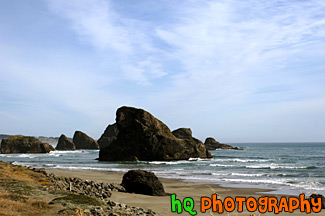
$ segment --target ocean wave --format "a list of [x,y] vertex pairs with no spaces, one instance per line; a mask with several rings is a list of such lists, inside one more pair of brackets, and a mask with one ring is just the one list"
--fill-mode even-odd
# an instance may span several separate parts
[[213,161],[222,162],[239,162],[243,163],[256,162],[267,162],[271,160],[261,159],[248,159],[232,158],[228,159],[230,158],[226,159],[213,159]]
[[58,165],[53,165],[46,168],[51,169],[55,169],[72,170],[85,170],[102,171],[111,171],[122,172],[126,172],[130,169],[122,168],[108,168],[92,167],[82,167],[74,166]]
[[262,176],[267,177],[296,177],[296,175],[292,175],[279,173],[229,173],[229,175],[233,176],[250,177],[264,177]]
[[175,165],[179,164],[190,163],[190,161],[181,160],[179,161],[152,161],[148,162],[149,164],[162,165]]
[[15,161],[11,163],[15,165],[20,165],[28,167],[34,165],[30,163],[21,162],[17,161]]
[[212,173],[212,175],[217,176],[229,176],[232,174],[230,173]]
[[216,167],[240,167],[237,165],[223,164],[209,164],[209,166]]
[[286,184],[284,183],[286,182],[277,180],[261,179],[228,179],[224,178],[223,180],[222,178],[222,181],[229,182],[239,183],[243,183],[260,184],[260,183],[267,184]]
[[290,166],[278,165],[274,165],[270,164],[272,165],[250,165],[246,166],[246,168],[251,169],[317,169],[317,167],[313,166]]
[[257,178],[251,179],[238,179],[226,178],[222,178],[221,181],[227,183],[235,183],[240,184],[240,183],[244,184],[263,185],[267,185],[267,187],[275,188],[279,188],[279,185],[282,189],[286,188],[296,190],[304,190],[300,192],[302,193],[307,191],[311,192],[320,191],[325,191],[325,186],[319,182],[313,182],[311,183],[307,181],[297,181],[285,179],[255,179]]
[[59,150],[55,150],[57,151],[52,151],[48,154],[79,154],[87,152],[94,152],[98,151],[99,153],[99,150],[66,150],[68,151],[64,150],[66,151]]
[[194,158],[189,158],[188,161],[210,161],[210,159]]
[[232,176],[238,176],[251,177],[266,176],[268,175],[266,174],[253,174],[239,173],[231,173]]
[[0,154],[0,157],[11,158],[34,158],[38,156],[38,154]]

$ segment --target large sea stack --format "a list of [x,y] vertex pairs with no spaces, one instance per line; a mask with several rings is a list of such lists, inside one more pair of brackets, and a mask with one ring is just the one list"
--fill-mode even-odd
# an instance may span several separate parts
[[[144,110],[131,107],[122,107],[117,110],[116,117],[116,123],[118,131],[117,138],[105,147],[100,149],[99,160],[104,161],[126,161],[130,160],[155,161],[186,160],[190,158],[211,158],[211,155],[202,143],[199,143],[191,139],[181,139],[176,137],[164,123],[157,119],[148,112]],[[103,146],[105,143],[105,139],[103,139]]]
[[73,138],[73,143],[75,144],[75,148],[78,149],[99,149],[99,147],[98,143],[94,139],[90,137],[86,134],[80,131],[75,131]]
[[213,138],[212,137],[208,137],[208,139],[207,137],[204,143],[207,149],[209,150],[224,149],[241,150],[243,149],[236,147],[234,147],[232,146],[227,144],[223,144],[217,141]]
[[2,154],[23,153],[48,153],[55,150],[52,146],[47,143],[42,143],[41,141],[34,137],[33,137],[17,135],[15,136],[11,136],[8,138],[2,139],[1,144],[0,151]]
[[58,142],[57,147],[56,145],[56,150],[76,150],[75,144],[71,141],[63,134],[62,134],[59,139]]

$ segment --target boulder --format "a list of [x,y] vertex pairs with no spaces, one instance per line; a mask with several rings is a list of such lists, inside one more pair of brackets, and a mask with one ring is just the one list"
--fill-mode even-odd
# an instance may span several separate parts
[[144,110],[131,107],[122,107],[117,110],[116,117],[116,123],[118,131],[116,139],[112,141],[108,147],[100,149],[99,158],[100,161],[123,161],[133,159],[135,158],[141,161],[159,161],[182,160],[186,160],[190,158],[210,158],[212,157],[205,147],[203,143],[198,142],[193,139],[182,139],[175,137],[168,127],[164,123],[157,119],[148,112]]
[[125,188],[126,192],[133,193],[149,195],[156,196],[162,196],[166,195],[163,185],[153,172],[150,172],[142,170],[129,170],[123,177],[122,183],[121,185]]
[[56,150],[76,150],[75,144],[68,138],[63,134],[59,137],[58,143],[56,147]]
[[80,131],[75,131],[73,138],[73,143],[75,144],[75,148],[78,149],[99,149],[99,147],[98,143],[94,139],[90,137],[86,134]]
[[241,148],[230,146],[232,145],[224,144],[220,143],[213,138],[211,137],[209,137],[205,140],[204,144],[208,150],[223,149],[241,150],[242,150]]
[[113,141],[117,139],[118,131],[117,124],[115,123],[116,124],[108,125],[108,126],[98,141],[99,147],[102,148],[108,147]]
[[17,135],[15,136],[11,136],[8,138],[2,139],[1,144],[0,151],[2,154],[21,153],[48,153],[55,150],[52,146],[47,143],[42,143],[41,141],[34,137]]

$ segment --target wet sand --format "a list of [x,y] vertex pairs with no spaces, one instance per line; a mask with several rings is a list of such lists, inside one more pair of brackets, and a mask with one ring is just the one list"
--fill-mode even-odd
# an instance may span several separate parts
[[[193,209],[197,211],[197,215],[212,215],[208,211],[205,213],[200,213],[200,199],[202,196],[211,197],[214,193],[218,194],[218,198],[223,200],[226,197],[230,197],[235,198],[236,196],[247,197],[247,198],[251,196],[257,198],[263,196],[264,192],[270,192],[270,190],[251,188],[236,188],[222,187],[216,184],[211,184],[180,181],[176,179],[170,179],[160,178],[160,179],[164,186],[166,192],[177,195],[177,199],[182,200],[186,197],[190,197],[193,198],[195,205]],[[135,206],[147,209],[151,209],[161,215],[167,216],[186,215],[191,215],[187,212],[183,211],[182,214],[171,212],[171,205],[170,196],[162,196],[160,197],[126,193],[118,192],[112,192],[111,200],[117,202],[126,204],[130,206]],[[89,171],[77,170],[63,170],[51,169],[46,171],[50,173],[51,172],[59,176],[74,177],[100,182],[111,183],[122,183],[122,178],[124,173],[116,172]],[[242,213],[238,213],[236,210],[232,212],[225,212],[221,214],[214,212],[213,215],[239,215],[247,216],[252,214],[256,216],[261,215],[304,215],[314,215],[325,216],[325,210],[319,213],[309,213],[311,214],[301,213],[299,209],[292,213],[280,212],[279,214],[269,213],[261,214],[258,212],[248,212],[245,208]],[[281,195],[274,195],[276,197],[280,199]],[[273,196],[272,194],[268,193],[265,196]]]

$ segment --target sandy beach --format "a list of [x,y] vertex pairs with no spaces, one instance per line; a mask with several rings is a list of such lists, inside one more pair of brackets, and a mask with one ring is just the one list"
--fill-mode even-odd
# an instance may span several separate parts
[[[252,188],[234,188],[222,187],[216,184],[211,184],[180,181],[176,179],[170,179],[160,178],[160,179],[164,186],[166,193],[177,194],[177,199],[182,200],[186,197],[190,197],[193,198],[195,205],[193,209],[197,211],[198,215],[211,215],[208,211],[205,213],[200,212],[200,200],[201,196],[211,197],[212,194],[217,193],[219,199],[223,199],[228,196],[233,198],[237,196],[247,197],[251,196],[257,198],[262,196],[264,192],[268,192],[271,190],[267,190]],[[183,211],[183,213],[179,214],[171,212],[171,207],[170,196],[166,196],[158,197],[118,192],[112,192],[111,200],[117,202],[126,204],[132,206],[143,207],[141,208],[151,209],[160,215],[191,215],[187,212]],[[74,170],[68,170],[50,169],[46,171],[60,176],[71,177],[77,177],[83,179],[92,180],[96,182],[115,183],[121,183],[122,181],[123,173],[117,172],[84,171]],[[250,214],[260,215],[260,212],[249,212],[244,208],[244,212],[240,213],[235,211],[221,214],[214,212],[213,215],[252,215]],[[292,213],[279,212],[279,214],[269,213],[268,212],[262,215],[307,215],[306,213],[301,213],[299,209]],[[325,211],[318,213],[312,213],[308,215],[325,215]],[[281,195],[274,195],[276,197],[280,199]],[[268,193],[264,195],[274,196]]]

